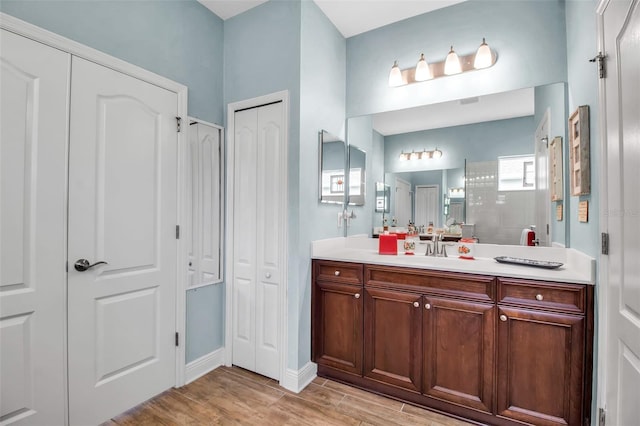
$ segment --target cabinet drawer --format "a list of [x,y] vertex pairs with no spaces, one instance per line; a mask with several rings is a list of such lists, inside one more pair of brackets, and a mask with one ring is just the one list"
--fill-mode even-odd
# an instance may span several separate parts
[[383,287],[416,292],[427,294],[445,295],[476,300],[486,302],[495,302],[495,279],[492,277],[476,275],[425,270],[421,269],[402,268],[373,265],[366,265],[365,272],[365,286]]
[[585,287],[581,285],[551,283],[523,280],[517,280],[498,278],[498,297],[499,303],[504,303],[535,307],[566,312],[585,313]]
[[363,281],[363,265],[354,263],[314,260],[314,271],[316,280],[329,281],[347,284],[358,285],[362,285]]

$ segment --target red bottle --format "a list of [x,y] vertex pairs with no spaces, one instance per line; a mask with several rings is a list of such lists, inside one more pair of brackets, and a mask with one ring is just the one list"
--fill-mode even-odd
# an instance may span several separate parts
[[527,234],[527,245],[530,246],[534,246],[536,245],[535,240],[535,231],[532,229],[530,229]]

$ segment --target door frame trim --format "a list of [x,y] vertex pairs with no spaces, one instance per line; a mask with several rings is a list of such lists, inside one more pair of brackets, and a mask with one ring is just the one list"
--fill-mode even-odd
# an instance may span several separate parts
[[[607,308],[609,288],[608,273],[609,264],[607,255],[598,254],[598,284],[595,288],[595,298],[597,307],[596,318],[597,326],[594,337],[594,347],[597,351],[597,357],[595,361],[594,375],[595,387],[592,403],[591,412],[596,414],[598,407],[606,408],[607,384],[606,375],[608,359],[607,353],[608,341],[607,335],[608,319],[608,312]],[[605,79],[598,79],[598,106],[600,146],[600,157],[598,161],[598,186],[600,210],[599,232],[608,234],[608,215],[603,213],[608,211],[608,199],[607,195],[608,177],[608,159],[605,87],[606,83]],[[605,47],[604,34],[604,14],[610,0],[600,0],[596,6],[597,48],[599,52],[604,52]]]
[[282,260],[281,283],[278,305],[279,338],[280,350],[279,381],[281,385],[285,382],[288,360],[288,297],[288,240],[289,236],[288,227],[288,158],[289,136],[289,91],[285,90],[261,96],[227,104],[226,161],[226,209],[225,280],[226,284],[225,295],[225,366],[232,366],[233,342],[233,259],[234,243],[233,239],[234,219],[234,180],[235,128],[234,115],[236,111],[257,107],[267,104],[278,102],[283,102],[283,121],[282,125],[284,138],[280,154],[284,167],[280,168],[279,177],[286,190],[281,192],[280,205],[282,213],[279,225],[283,234],[283,243],[279,255]]
[[[177,94],[177,110],[180,117],[187,121],[188,87],[145,69],[37,26],[4,13],[0,12],[0,28],[62,51],[117,71],[167,90]],[[185,347],[187,267],[182,271],[178,266],[176,281],[176,330],[182,337],[179,344],[176,348],[175,375],[175,386],[182,386],[185,382]],[[182,131],[177,134],[178,153],[177,166],[177,225],[185,223],[187,219],[185,215],[186,209],[183,202],[186,198],[186,191],[185,150],[188,132]],[[177,240],[177,265],[186,265],[187,254],[186,239],[182,238]],[[65,373],[69,372],[66,362],[67,355],[66,348],[68,343],[66,333],[64,337],[65,355]],[[68,395],[68,383],[65,381],[63,392]],[[68,218],[68,211],[65,211],[65,222]],[[65,312],[65,331],[67,328],[67,321]],[[68,397],[66,415],[68,420]]]

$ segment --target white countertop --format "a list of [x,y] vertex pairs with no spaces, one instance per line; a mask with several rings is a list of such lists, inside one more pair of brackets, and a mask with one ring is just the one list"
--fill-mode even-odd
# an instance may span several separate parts
[[[595,260],[581,252],[569,248],[514,246],[507,245],[475,244],[474,260],[461,259],[450,253],[457,253],[454,247],[448,247],[449,258],[425,256],[427,242],[417,242],[415,255],[405,255],[402,246],[403,241],[398,242],[398,255],[378,255],[378,239],[359,237],[348,237],[313,241],[311,249],[311,258],[316,259],[417,268],[495,276],[586,284],[595,284]],[[564,263],[560,268],[552,269],[499,263],[493,258],[497,256],[507,256]]]

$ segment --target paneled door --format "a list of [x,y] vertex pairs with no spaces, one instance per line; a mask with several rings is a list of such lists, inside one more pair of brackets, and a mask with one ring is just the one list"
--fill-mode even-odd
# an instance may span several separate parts
[[71,424],[84,425],[100,423],[175,385],[176,278],[177,252],[176,228],[177,220],[177,94],[86,60],[74,57],[72,62],[70,140],[69,150],[68,333],[69,417]]
[[282,269],[283,261],[280,257],[284,231],[280,226],[282,192],[287,190],[280,181],[280,169],[288,165],[283,164],[281,154],[284,141],[283,122],[283,104],[279,102],[268,105],[235,112],[234,164],[233,275],[233,343],[232,363],[236,365],[275,379],[280,379],[280,336],[279,305],[282,282]]
[[604,279],[601,285],[606,296],[606,308],[601,318],[606,318],[604,335],[607,350],[600,354],[606,364],[604,381],[606,410],[606,423],[613,425],[627,425],[638,424],[640,413],[638,394],[640,387],[640,266],[639,259],[640,224],[640,199],[637,186],[640,179],[640,130],[638,118],[640,113],[640,0],[610,1],[604,10],[604,51],[607,68],[604,85],[606,114],[606,184],[601,192],[606,210],[602,216],[604,230],[609,233],[610,247],[608,256],[601,256]]
[[396,186],[395,195],[395,217],[397,220],[397,225],[405,228],[412,219],[411,209],[412,211],[411,200],[411,185],[407,182],[397,177],[395,181]]
[[0,424],[61,425],[65,423],[65,310],[66,210],[66,160],[70,55],[26,38],[1,29],[0,44],[0,90],[1,94],[0,117],[0,209]]
[[441,215],[439,209],[439,186],[420,185],[416,186],[415,207],[415,225],[419,226],[423,225],[427,227],[431,221],[436,227],[439,225]]
[[535,166],[536,172],[535,211],[536,238],[540,246],[551,246],[550,225],[550,214],[551,210],[549,184],[549,145],[550,141],[549,128],[549,110],[547,109],[537,128],[535,136]]

